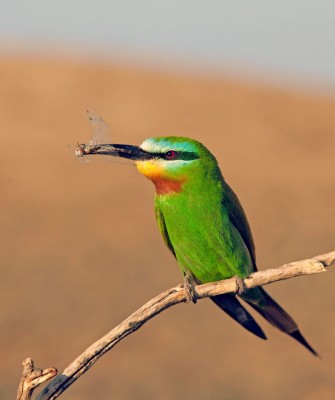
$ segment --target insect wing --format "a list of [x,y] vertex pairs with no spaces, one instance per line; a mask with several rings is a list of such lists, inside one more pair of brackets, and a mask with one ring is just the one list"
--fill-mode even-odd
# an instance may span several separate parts
[[89,145],[94,146],[94,145],[111,143],[111,130],[109,126],[104,120],[102,117],[88,110],[87,112],[91,126],[92,130],[92,136]]

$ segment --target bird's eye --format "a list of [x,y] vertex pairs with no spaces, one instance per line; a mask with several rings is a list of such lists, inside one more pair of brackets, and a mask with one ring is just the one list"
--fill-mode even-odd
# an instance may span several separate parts
[[169,160],[175,159],[177,156],[177,152],[172,150],[168,151],[165,154],[165,158]]

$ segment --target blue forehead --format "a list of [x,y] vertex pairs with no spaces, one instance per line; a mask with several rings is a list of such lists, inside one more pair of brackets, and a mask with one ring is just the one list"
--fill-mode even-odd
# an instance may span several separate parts
[[181,137],[172,136],[170,137],[164,137],[148,138],[142,143],[140,147],[144,150],[148,152],[157,153],[165,152],[170,150],[190,152],[198,153],[198,142],[192,139]]

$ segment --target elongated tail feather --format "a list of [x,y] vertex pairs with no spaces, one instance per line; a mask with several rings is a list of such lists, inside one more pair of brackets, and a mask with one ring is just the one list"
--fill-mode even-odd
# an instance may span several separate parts
[[248,311],[242,306],[238,300],[235,295],[229,294],[220,295],[211,297],[211,300],[217,305],[231,317],[240,324],[246,329],[253,333],[257,336],[263,339],[267,339],[263,331]]
[[274,326],[280,330],[286,333],[292,337],[308,349],[314,355],[318,356],[318,354],[310,345],[302,335],[297,325],[290,315],[282,308],[267,294],[263,288],[259,287],[257,288],[251,289],[241,295],[242,298],[259,313],[269,322]]

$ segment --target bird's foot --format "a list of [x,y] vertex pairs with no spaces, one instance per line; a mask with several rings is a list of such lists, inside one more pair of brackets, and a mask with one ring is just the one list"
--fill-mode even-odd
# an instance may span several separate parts
[[244,279],[238,276],[235,276],[235,279],[237,290],[236,289],[237,294],[241,295],[245,290],[246,289],[244,281]]
[[184,278],[184,285],[183,285],[187,293],[188,297],[188,302],[192,301],[195,304],[197,301],[196,293],[194,287],[193,281],[189,276],[185,275]]

